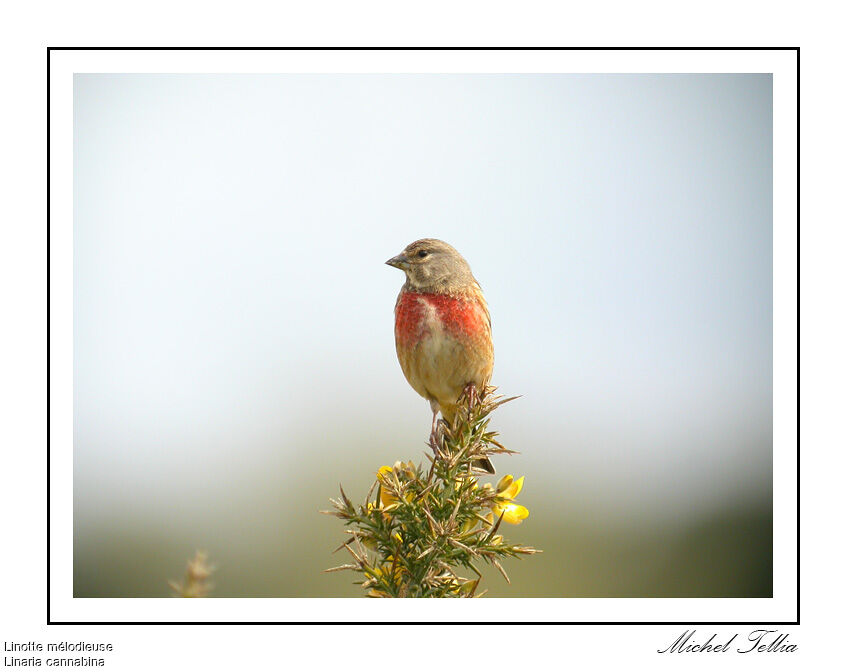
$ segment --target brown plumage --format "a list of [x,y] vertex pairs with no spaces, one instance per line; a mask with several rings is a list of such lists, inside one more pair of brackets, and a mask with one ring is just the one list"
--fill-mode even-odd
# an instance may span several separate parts
[[[466,261],[453,247],[442,241],[434,239],[422,239],[412,243],[386,263],[404,271],[406,278],[395,305],[395,341],[398,358],[405,377],[416,392],[429,401],[433,412],[433,428],[439,410],[447,422],[452,422],[456,414],[458,398],[470,383],[480,392],[489,381],[493,370],[493,350],[490,315],[480,286]],[[478,465],[493,474],[493,468],[486,459]]]

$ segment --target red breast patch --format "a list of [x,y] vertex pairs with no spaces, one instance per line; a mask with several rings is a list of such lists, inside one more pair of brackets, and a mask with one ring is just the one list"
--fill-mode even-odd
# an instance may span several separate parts
[[438,319],[443,329],[456,337],[473,336],[483,327],[485,320],[484,312],[475,301],[443,294],[407,292],[401,292],[395,310],[395,335],[405,346],[415,343],[435,326],[431,322],[434,318]]

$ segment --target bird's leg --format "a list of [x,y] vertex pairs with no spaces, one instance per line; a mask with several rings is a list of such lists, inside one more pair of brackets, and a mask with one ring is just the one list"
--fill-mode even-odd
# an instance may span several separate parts
[[441,452],[439,446],[440,443],[439,438],[439,423],[437,418],[440,408],[436,402],[431,402],[431,406],[433,413],[431,432],[429,440],[429,443],[436,457],[441,457]]
[[468,409],[469,413],[477,404],[479,400],[477,392],[476,387],[473,383],[470,383],[465,387],[464,392],[465,396],[468,402]]

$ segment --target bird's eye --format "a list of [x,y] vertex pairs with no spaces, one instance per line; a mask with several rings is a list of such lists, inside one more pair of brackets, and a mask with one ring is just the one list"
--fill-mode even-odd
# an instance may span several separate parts
[[417,255],[419,258],[423,258],[427,256],[430,253],[426,250],[420,250]]

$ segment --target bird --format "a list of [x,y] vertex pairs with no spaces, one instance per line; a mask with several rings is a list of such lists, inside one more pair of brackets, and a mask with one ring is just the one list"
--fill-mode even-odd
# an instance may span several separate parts
[[[438,412],[448,424],[456,417],[460,395],[471,385],[478,391],[484,390],[492,375],[494,359],[490,313],[480,285],[473,275],[469,264],[455,248],[443,241],[430,237],[411,242],[402,252],[384,263],[404,271],[406,279],[396,300],[394,328],[396,351],[403,374],[412,388],[429,402],[433,414],[432,435],[436,435]],[[476,460],[474,466],[491,474],[496,473],[489,459]]]

